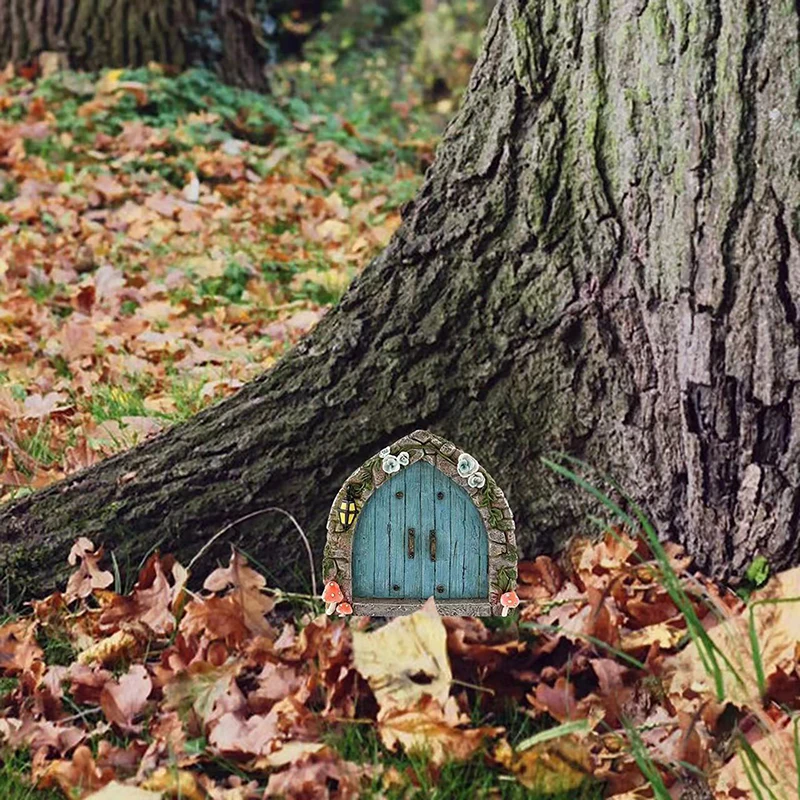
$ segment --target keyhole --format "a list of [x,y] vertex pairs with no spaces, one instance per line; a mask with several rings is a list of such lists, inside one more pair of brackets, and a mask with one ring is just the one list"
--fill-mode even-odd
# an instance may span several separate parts
[[444,499],[444,493],[440,491],[437,494],[437,498],[440,500]]

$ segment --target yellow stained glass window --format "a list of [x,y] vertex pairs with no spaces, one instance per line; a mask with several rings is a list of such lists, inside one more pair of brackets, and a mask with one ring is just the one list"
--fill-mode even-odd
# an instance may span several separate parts
[[341,501],[339,509],[339,519],[345,528],[349,528],[352,524],[355,518],[357,512],[357,508],[355,502],[349,499],[345,499]]

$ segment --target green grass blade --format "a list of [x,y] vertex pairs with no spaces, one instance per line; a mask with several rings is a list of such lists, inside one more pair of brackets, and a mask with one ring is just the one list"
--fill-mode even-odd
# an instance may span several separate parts
[[756,797],[756,800],[765,800],[763,793],[762,793],[752,767],[746,758],[742,757],[742,764],[751,787]]
[[800,798],[800,732],[798,727],[800,723],[800,716],[795,715],[793,719],[793,747],[797,777],[797,797]]
[[520,628],[528,628],[545,633],[566,636],[574,636],[577,638],[583,639],[601,648],[606,650],[618,658],[643,671],[647,671],[647,666],[642,662],[596,637],[587,634],[565,630],[555,625],[546,625],[538,623],[526,621],[518,624]]
[[646,747],[638,731],[626,720],[622,720],[630,744],[631,752],[640,770],[653,790],[656,800],[670,800],[670,794],[656,765]]
[[766,681],[762,655],[755,624],[754,608],[759,603],[755,603],[749,610],[748,633],[751,647],[752,659],[754,665],[759,695],[762,698],[766,695]]
[[762,699],[766,694],[766,681],[765,672],[761,650],[756,629],[754,612],[756,607],[760,605],[774,605],[799,602],[800,597],[794,597],[792,598],[780,598],[760,600],[752,603],[749,608],[748,632],[751,646],[752,658],[755,670],[759,693]]
[[[662,572],[663,584],[673,602],[684,617],[691,637],[694,642],[706,673],[713,677],[717,699],[721,701],[725,696],[723,674],[716,657],[721,657],[740,684],[744,685],[744,681],[727,658],[712,641],[699,619],[689,598],[682,586],[652,525],[644,514],[632,500],[610,477],[601,476],[618,491],[631,505],[638,523],[616,503],[586,480],[571,470],[549,459],[543,457],[541,461],[552,470],[580,486],[615,514],[633,530],[642,529],[652,553],[661,566]],[[558,456],[590,471],[594,471],[591,466],[575,458],[562,453]]]
[[759,791],[758,786],[764,789],[772,800],[780,800],[767,784],[761,772],[762,767],[774,784],[778,782],[776,776],[772,771],[758,755],[744,736],[740,734],[739,739],[740,748],[743,756],[742,763],[747,773],[753,789],[761,798],[764,795]]
[[591,728],[589,721],[585,720],[578,720],[570,721],[542,731],[518,743],[515,748],[518,751],[522,751],[542,743],[548,741],[577,733],[583,733],[588,732]]

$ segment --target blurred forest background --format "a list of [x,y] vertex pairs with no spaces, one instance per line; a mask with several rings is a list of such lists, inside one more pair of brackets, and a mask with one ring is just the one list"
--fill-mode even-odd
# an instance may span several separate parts
[[[215,21],[219,3],[200,4],[190,34],[182,29],[183,50],[169,44],[179,22],[162,3],[117,29],[114,19],[70,5],[42,20],[47,3],[29,8],[0,2],[0,63],[8,64],[0,78],[0,500],[10,500],[131,445],[230,393],[274,363],[343,293],[353,276],[384,246],[399,223],[399,208],[415,194],[445,123],[459,103],[478,51],[490,3],[472,0],[351,2],[254,3],[245,24],[259,28],[256,40],[230,39]],[[99,68],[119,57],[143,62],[139,68]],[[157,57],[185,58],[185,69],[162,64]],[[230,64],[244,64],[245,54],[254,60],[243,74],[229,71]],[[123,30],[133,32],[127,41],[117,41]]]

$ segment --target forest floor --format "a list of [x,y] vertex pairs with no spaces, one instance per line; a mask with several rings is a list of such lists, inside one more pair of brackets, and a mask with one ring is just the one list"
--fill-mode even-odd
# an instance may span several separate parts
[[[11,800],[55,798],[254,800],[266,795],[301,799],[373,797],[398,798],[769,798],[798,797],[800,677],[794,599],[800,592],[798,571],[773,576],[759,559],[736,592],[692,574],[678,550],[662,550],[645,523],[606,505],[618,522],[599,542],[576,541],[564,558],[520,562],[517,608],[505,619],[442,618],[425,610],[390,622],[327,614],[319,597],[283,594],[235,552],[193,592],[187,589],[188,570],[166,554],[153,554],[135,574],[122,574],[114,557],[79,539],[69,556],[75,572],[63,591],[19,608],[6,608],[0,631],[0,797]],[[409,22],[394,44],[368,52],[320,46],[276,71],[270,98],[226,87],[204,72],[169,75],[162,70],[0,75],[0,501],[13,499],[117,452],[225,397],[269,366],[325,313],[398,227],[400,206],[412,198],[465,85],[483,21],[478,7],[466,0],[458,18]]]
[[114,557],[80,538],[68,557],[74,571],[63,590],[33,603],[0,625],[0,794],[5,798],[91,798],[95,800],[254,800],[274,796],[292,800],[525,798],[563,800],[706,798],[797,798],[800,755],[796,713],[800,691],[797,614],[800,568],[770,577],[763,561],[756,564],[736,594],[686,570],[689,562],[675,547],[662,548],[645,522],[636,538],[613,525],[599,541],[575,541],[560,563],[544,556],[519,563],[518,606],[505,618],[440,617],[429,601],[419,612],[390,621],[350,616],[344,602],[326,612],[322,599],[272,588],[239,552],[205,577],[201,591],[188,590],[189,569],[168,555],[151,554],[136,576],[121,575]]

